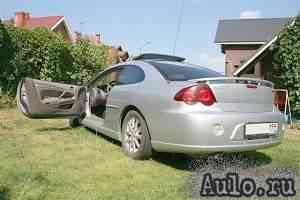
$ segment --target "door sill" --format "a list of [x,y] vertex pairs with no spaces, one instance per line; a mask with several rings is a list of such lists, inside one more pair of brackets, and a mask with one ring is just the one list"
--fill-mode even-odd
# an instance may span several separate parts
[[119,135],[120,135],[119,133],[115,131],[110,129],[103,126],[104,124],[104,119],[99,117],[92,114],[91,115],[84,118],[82,122],[82,124],[86,127],[90,128],[100,133],[112,138],[120,141]]

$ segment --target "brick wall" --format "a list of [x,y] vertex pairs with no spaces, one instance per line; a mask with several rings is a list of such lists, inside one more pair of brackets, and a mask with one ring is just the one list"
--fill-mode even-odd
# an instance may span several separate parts
[[[240,67],[242,63],[248,60],[256,51],[260,46],[261,45],[223,45],[222,48],[225,55],[225,75],[228,76],[233,76],[234,71],[239,67]],[[257,71],[257,73],[256,75],[260,76],[259,69],[261,67],[256,67]]]

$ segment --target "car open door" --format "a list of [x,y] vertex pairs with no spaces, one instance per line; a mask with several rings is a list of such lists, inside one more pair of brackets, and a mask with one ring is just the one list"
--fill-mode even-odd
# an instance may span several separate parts
[[85,111],[86,89],[85,87],[58,83],[25,78],[19,82],[17,93],[17,105],[19,110],[25,115],[30,118],[46,118],[79,117],[83,116]]

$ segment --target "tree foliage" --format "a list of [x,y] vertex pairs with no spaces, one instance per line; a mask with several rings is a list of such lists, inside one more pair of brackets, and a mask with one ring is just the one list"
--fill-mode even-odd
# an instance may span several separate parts
[[291,105],[292,111],[296,114],[300,114],[300,17],[298,16],[293,24],[288,26],[278,35],[278,39],[275,43],[273,47],[273,79],[276,88],[281,88],[288,89]]
[[105,64],[106,64],[107,50],[108,47],[104,46],[100,46],[90,45],[88,41],[86,40],[78,40],[77,43],[70,46],[71,57],[73,58],[72,63],[72,68],[73,70],[71,74],[71,80],[78,80],[79,85],[80,84],[85,84],[93,78],[97,72],[104,68]]
[[95,72],[103,68],[104,68],[107,51],[107,47],[103,45],[101,46],[96,46],[91,44],[87,41],[80,41],[74,44],[65,41],[62,35],[53,32],[44,28],[39,28],[29,31],[24,29],[2,24],[0,22],[0,87],[3,94],[15,95],[18,82],[25,77],[29,77],[44,80],[54,81],[77,84],[84,84],[94,76]]

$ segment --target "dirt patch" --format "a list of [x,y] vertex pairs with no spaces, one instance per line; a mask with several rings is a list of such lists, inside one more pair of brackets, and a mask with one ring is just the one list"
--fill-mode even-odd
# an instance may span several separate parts
[[298,135],[300,138],[300,127],[296,127],[298,128],[288,128],[286,131],[287,134],[292,135]]

